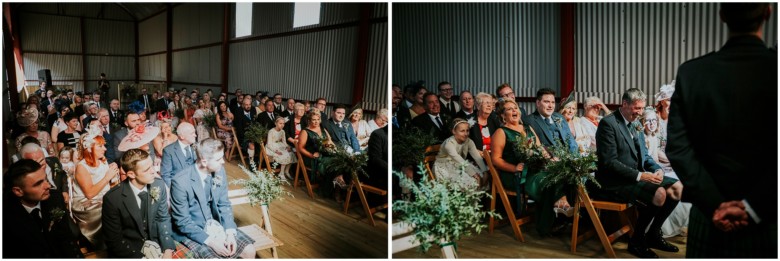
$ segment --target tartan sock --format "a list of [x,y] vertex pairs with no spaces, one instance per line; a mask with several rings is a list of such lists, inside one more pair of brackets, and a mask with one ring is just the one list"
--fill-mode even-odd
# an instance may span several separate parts
[[648,226],[653,219],[657,212],[659,212],[659,207],[651,205],[642,206],[638,204],[637,206],[637,210],[639,213],[634,229],[635,229],[635,233],[633,235],[630,240],[630,244],[633,245],[635,244],[644,245],[645,241],[645,232]]
[[655,216],[653,222],[650,226],[649,231],[648,229],[648,234],[654,236],[661,236],[661,227],[668,217],[674,210],[680,201],[672,200],[668,197],[663,206],[660,207]]

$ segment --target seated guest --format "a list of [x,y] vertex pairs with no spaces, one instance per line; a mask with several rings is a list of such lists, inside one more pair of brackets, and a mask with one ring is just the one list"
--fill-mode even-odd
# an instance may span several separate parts
[[[388,140],[387,131],[388,127],[387,125],[372,132],[369,142],[368,153],[369,158],[367,166],[368,170],[368,173],[387,173],[389,169],[388,166]],[[387,178],[383,175],[369,175],[369,178],[362,182],[382,189],[387,189]]]
[[305,111],[307,112],[305,116],[303,117],[302,121],[302,125],[304,126],[308,126],[308,112],[310,112],[312,108],[313,108],[317,109],[320,113],[321,118],[323,121],[327,119],[327,115],[326,115],[325,111],[327,104],[327,102],[325,98],[319,97],[315,102],[314,107],[311,107],[307,106],[308,102],[307,100],[304,104],[306,107]]
[[451,83],[445,81],[439,83],[438,86],[439,96],[439,100],[440,106],[442,113],[447,115],[451,118],[454,118],[454,115],[461,110],[460,105],[456,102],[457,97],[453,97],[454,91]]
[[477,103],[478,109],[475,114],[474,120],[469,122],[470,126],[469,138],[474,142],[475,146],[478,150],[491,150],[491,138],[494,132],[501,127],[501,122],[497,114],[493,113],[494,105],[493,96],[482,92],[477,94]]
[[[112,134],[113,140],[112,144],[118,146],[121,142],[128,134],[132,130],[136,128],[137,126],[141,124],[140,118],[140,114],[133,110],[129,110],[125,116],[124,127]],[[114,159],[118,161],[121,157],[124,152],[114,149]]]
[[352,124],[348,124],[345,120],[346,108],[343,104],[339,104],[333,107],[332,116],[324,125],[325,128],[328,132],[333,140],[333,143],[343,147],[350,147],[353,151],[357,152],[361,151],[361,147],[353,129]]
[[279,115],[275,113],[275,108],[273,100],[267,100],[264,105],[266,110],[262,113],[258,113],[256,121],[258,122],[267,129],[272,129],[274,126],[274,119]]
[[[244,134],[249,125],[257,118],[257,115],[251,106],[251,100],[243,99],[244,100],[239,99],[239,104],[240,108],[237,112],[233,113],[234,117],[232,122],[237,140],[240,144],[242,149],[247,151],[248,159],[254,159],[255,147],[254,142],[248,141],[244,138]],[[224,113],[219,117],[222,117],[226,114]],[[220,118],[224,123],[225,119]]]
[[39,130],[38,111],[34,109],[23,110],[17,119],[18,125],[25,128],[25,132],[20,135],[16,138],[16,146],[17,152],[21,147],[21,140],[29,136],[34,137],[38,140],[41,145],[41,147],[45,149],[49,155],[54,155],[54,149],[52,143],[51,138],[48,132],[43,131]]
[[306,112],[305,107],[302,103],[296,103],[294,106],[294,112],[289,118],[284,127],[285,133],[287,139],[287,143],[290,147],[294,149],[297,145],[300,132],[306,126],[302,124],[303,122],[303,118]]
[[[588,136],[586,131],[585,131],[582,123],[583,119],[576,116],[577,112],[577,103],[572,94],[569,97],[563,100],[559,108],[558,112],[562,115],[568,126],[572,136],[573,136],[578,146],[578,150],[581,154],[591,149],[590,146],[591,137]],[[595,151],[595,148],[592,149]]]
[[105,156],[105,141],[97,127],[89,126],[86,134],[82,136],[80,153],[82,160],[77,164],[75,174],[75,181],[73,185],[73,192],[70,203],[72,212],[76,219],[82,234],[88,240],[98,249],[103,249],[103,237],[98,233],[101,228],[101,212],[103,200],[103,195],[108,192],[111,184],[118,183],[118,178],[119,170],[116,163],[107,163]]
[[570,153],[578,153],[578,146],[571,132],[562,115],[554,111],[555,105],[555,92],[548,88],[542,88],[537,91],[536,96],[536,106],[537,110],[533,113],[523,117],[523,122],[539,132],[539,139],[545,147],[562,146],[568,149]]
[[456,113],[454,117],[463,119],[467,121],[475,118],[477,114],[474,113],[478,111],[475,107],[474,98],[472,94],[467,90],[461,92],[459,96],[460,98],[460,104],[461,110]]
[[[256,254],[252,239],[236,228],[231,204],[228,198],[228,179],[225,172],[223,146],[218,140],[207,139],[198,143],[195,150],[197,156],[196,163],[174,174],[171,184],[171,205],[172,210],[174,239],[187,247],[195,258],[254,258]],[[251,100],[246,101],[251,104]]]
[[424,97],[425,105],[425,110],[426,112],[413,119],[411,123],[412,127],[416,128],[425,133],[430,134],[438,140],[437,144],[442,142],[451,135],[451,132],[447,130],[447,128],[449,121],[445,114],[440,114],[440,109],[438,98],[435,93],[426,93]]
[[363,118],[363,112],[361,108],[355,108],[350,114],[348,118],[352,126],[352,128],[358,141],[361,152],[368,148],[368,141],[370,133],[370,128],[367,122]]
[[598,97],[592,96],[585,98],[584,104],[584,116],[582,117],[581,124],[583,128],[584,132],[590,139],[590,143],[589,148],[596,148],[596,144],[595,135],[598,125],[598,124],[603,117],[599,114],[602,110],[606,116],[611,113],[611,112]]
[[[462,189],[475,189],[486,181],[484,173],[487,169],[479,152],[476,148],[473,141],[468,138],[469,132],[469,123],[462,119],[455,118],[451,130],[452,136],[448,138],[443,142],[435,163],[434,167],[437,179],[448,180],[452,182]],[[479,168],[465,159],[468,155],[474,160]]]
[[115,151],[117,145],[113,144],[113,140],[112,133],[117,130],[111,129],[109,111],[105,108],[100,108],[98,114],[98,127],[102,130],[102,134],[106,142],[106,158],[109,162],[113,162],[117,159],[114,159]]
[[387,125],[388,121],[388,113],[386,108],[383,108],[379,110],[378,109],[376,117],[372,120],[368,121],[368,126],[369,126],[368,130],[369,134],[373,132],[373,131],[377,129],[382,128]]
[[69,199],[68,190],[69,192],[68,177],[64,167],[59,161],[57,157],[45,157],[41,147],[33,143],[30,143],[22,147],[21,154],[23,159],[28,159],[36,161],[44,167],[47,181],[50,183],[50,191],[51,195],[50,199],[60,201],[64,203]]
[[[511,86],[507,83],[502,84],[496,88],[496,96],[493,96],[504,100],[511,100],[517,102],[515,94]],[[521,115],[521,117],[526,117],[524,116],[528,115],[524,108],[520,107]],[[494,106],[495,108],[495,103]]]
[[[309,120],[308,125],[300,134],[298,143],[296,149],[301,153],[304,165],[312,170],[310,175],[318,180],[328,181],[333,180],[333,184],[346,187],[345,183],[342,176],[334,177],[325,172],[325,167],[331,158],[325,154],[326,151],[324,147],[334,145],[331,137],[326,129],[321,127],[320,112],[316,109],[312,109],[308,114]],[[321,193],[325,196],[331,196],[333,186],[324,185],[319,188],[321,188]]]
[[[543,189],[542,181],[547,174],[540,166],[527,166],[525,162],[521,162],[521,156],[516,149],[516,144],[520,142],[533,143],[541,147],[539,135],[534,129],[521,121],[521,113],[516,102],[509,100],[505,100],[499,105],[498,112],[505,124],[494,133],[491,142],[491,158],[499,174],[503,186],[514,191],[524,191],[542,207],[542,211],[536,211],[535,220],[538,222],[536,228],[539,235],[549,235],[553,230],[556,213],[562,213],[568,216],[574,213],[570,206],[564,193],[564,186]],[[521,202],[519,198],[517,202],[518,207]],[[553,207],[553,211],[549,211],[548,207]],[[548,157],[547,152],[542,152]]]
[[166,185],[169,187],[174,174],[178,173],[182,170],[195,163],[196,156],[192,147],[192,144],[196,143],[197,134],[192,124],[183,121],[177,128],[178,140],[166,146],[163,150],[163,154],[161,168],[161,176]]
[[159,158],[161,162],[163,158],[163,151],[165,147],[179,140],[179,136],[173,133],[173,129],[171,123],[172,119],[159,119],[156,123],[160,130],[159,134],[152,140],[153,150],[155,154],[155,158]]
[[124,123],[124,116],[125,112],[122,110],[120,110],[120,103],[118,99],[112,99],[110,102],[110,108],[109,112],[110,120],[111,123],[120,124]]
[[66,207],[63,201],[50,199],[50,186],[44,168],[34,160],[24,159],[12,164],[4,175],[3,216],[3,258],[83,258],[68,225]]
[[[110,258],[171,258],[173,251],[176,247],[174,242],[171,228],[170,215],[168,211],[167,187],[163,181],[154,177],[152,162],[147,152],[139,149],[132,149],[123,154],[122,167],[126,171],[127,178],[121,186],[117,186],[109,190],[104,197],[104,203],[102,211],[103,232],[105,236],[108,253]],[[155,245],[161,251],[160,255],[147,255],[141,250],[145,245]]]
[[294,113],[294,107],[295,103],[296,103],[294,99],[290,98],[286,101],[286,106],[285,104],[284,109],[277,112],[279,115],[285,118],[287,118]]
[[[155,155],[153,151],[152,152],[153,145],[152,141],[157,137],[160,131],[159,127],[151,126],[139,125],[126,136],[117,147],[117,150],[123,151],[127,151],[131,149],[140,149],[149,153],[149,157],[152,159],[154,172],[157,177],[161,179],[160,169],[161,171],[161,159]],[[123,172],[122,181],[126,178]]]
[[601,186],[601,192],[593,196],[620,202],[636,204],[639,215],[634,226],[635,232],[629,242],[628,251],[636,256],[644,258],[655,258],[659,257],[649,248],[654,248],[664,251],[675,252],[679,251],[677,247],[664,240],[660,230],[662,225],[675,208],[680,200],[683,185],[676,179],[664,176],[664,171],[655,163],[645,147],[644,135],[639,124],[636,120],[644,111],[646,96],[640,89],[632,88],[623,93],[621,106],[618,111],[603,118],[596,133],[598,163],[598,169],[595,176]]
[[[57,139],[60,133],[64,131],[68,128],[68,123],[64,120],[64,116],[71,112],[70,106],[62,106],[59,115],[58,119],[53,123],[51,134],[50,136],[54,147],[58,146],[57,145]],[[81,131],[81,127],[79,123],[76,128],[77,132]]]
[[286,141],[286,136],[283,127],[284,127],[286,118],[282,117],[277,117],[275,120],[275,128],[269,130],[267,136],[265,149],[270,161],[276,162],[281,165],[281,169],[279,173],[279,178],[285,179],[290,175],[289,171],[291,164],[296,162],[296,157],[291,148]]
[[233,131],[233,127],[234,115],[228,108],[227,102],[221,101],[217,102],[217,113],[215,114],[216,128],[216,139],[220,140],[224,143],[225,147],[225,154],[233,147],[234,140]]
[[[31,143],[38,145],[40,147],[39,141],[34,137],[29,136],[24,138],[21,141],[21,148],[23,148],[26,144]],[[18,161],[23,158],[22,157],[21,150],[17,150],[17,153],[11,156],[11,163],[13,163]],[[44,152],[47,157],[48,155]]]

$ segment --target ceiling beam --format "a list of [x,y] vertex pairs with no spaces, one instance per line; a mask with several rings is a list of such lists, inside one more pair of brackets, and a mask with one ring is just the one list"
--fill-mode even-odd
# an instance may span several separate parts
[[134,21],[138,21],[138,18],[122,3],[116,3],[116,5],[120,7],[122,9],[127,13],[129,14],[131,18],[133,18]]

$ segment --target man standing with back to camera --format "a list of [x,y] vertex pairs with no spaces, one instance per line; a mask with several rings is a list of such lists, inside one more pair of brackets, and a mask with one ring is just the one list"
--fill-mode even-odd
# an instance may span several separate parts
[[[720,50],[686,62],[679,67],[676,82],[676,90],[671,100],[666,153],[674,169],[685,187],[683,200],[692,202],[686,258],[777,258],[777,150],[774,146],[777,142],[777,52],[767,47],[762,39],[763,25],[771,16],[770,3],[722,3],[719,17],[728,26],[729,38]],[[762,150],[758,144],[769,144],[771,148]]]

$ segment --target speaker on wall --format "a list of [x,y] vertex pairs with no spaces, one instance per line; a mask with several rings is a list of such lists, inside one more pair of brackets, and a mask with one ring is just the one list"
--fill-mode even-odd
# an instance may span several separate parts
[[47,86],[53,86],[52,83],[51,71],[48,69],[43,69],[38,71],[39,82],[46,82]]

